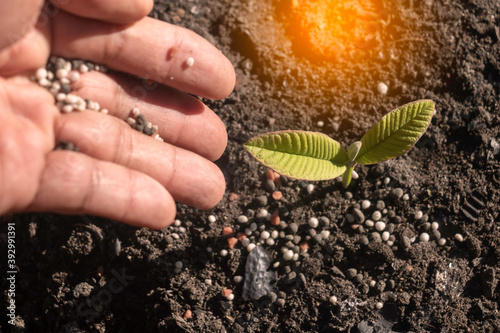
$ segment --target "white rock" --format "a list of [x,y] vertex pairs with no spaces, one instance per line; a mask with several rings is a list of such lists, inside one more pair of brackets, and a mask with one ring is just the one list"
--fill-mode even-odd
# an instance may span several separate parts
[[386,95],[388,91],[388,87],[385,83],[381,82],[379,84],[378,82],[377,89],[378,93],[382,95]]
[[270,233],[267,231],[262,231],[260,235],[260,238],[264,240],[268,239],[270,237]]
[[319,223],[319,221],[316,217],[312,217],[310,218],[308,223],[311,228],[315,228],[318,227]]
[[294,254],[292,250],[286,250],[284,254],[283,255],[284,260],[288,261],[293,259]]
[[386,223],[382,221],[379,221],[375,223],[375,229],[378,231],[383,231],[386,227]]
[[44,68],[40,68],[36,71],[35,76],[38,81],[48,78],[47,77],[47,70]]
[[430,238],[430,235],[429,234],[424,232],[424,233],[421,234],[419,238],[421,242],[428,242]]
[[237,219],[238,222],[243,224],[248,222],[248,217],[244,215],[240,215]]
[[371,206],[371,202],[370,201],[365,199],[365,200],[362,201],[361,205],[362,209],[367,209]]

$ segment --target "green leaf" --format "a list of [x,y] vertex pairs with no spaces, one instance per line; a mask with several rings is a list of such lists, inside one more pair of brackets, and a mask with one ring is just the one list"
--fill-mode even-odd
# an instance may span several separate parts
[[345,149],[336,141],[321,133],[302,131],[281,131],[268,133],[252,138],[244,145],[248,152],[253,156],[261,163],[281,174],[292,178],[310,180],[323,180],[335,178],[341,175],[346,170],[347,156]]
[[430,123],[434,112],[435,103],[430,100],[420,100],[402,106],[392,111],[386,115],[365,134],[361,140],[362,146],[355,161],[360,164],[371,164],[387,160],[402,155],[412,148],[426,130]]
[[359,153],[360,149],[361,149],[362,143],[361,141],[356,141],[350,145],[347,152],[348,160],[352,162],[353,161],[354,161]]

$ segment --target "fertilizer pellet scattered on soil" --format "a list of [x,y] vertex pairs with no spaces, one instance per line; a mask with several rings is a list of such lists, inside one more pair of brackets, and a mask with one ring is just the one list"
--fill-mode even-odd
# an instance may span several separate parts
[[381,219],[382,215],[380,211],[374,211],[372,214],[372,220],[375,221],[379,221]]
[[317,228],[319,224],[319,220],[315,217],[312,217],[310,218],[308,223],[311,228]]
[[385,83],[381,82],[379,84],[378,82],[377,89],[378,93],[382,95],[386,95],[388,91],[388,87]]
[[336,304],[337,302],[337,298],[336,296],[332,296],[329,298],[329,302],[332,304]]
[[370,201],[365,199],[366,200],[363,200],[361,204],[361,208],[364,210],[368,209],[371,205],[371,202]]
[[430,240],[430,236],[429,234],[424,232],[424,233],[421,234],[419,238],[421,242],[428,242]]

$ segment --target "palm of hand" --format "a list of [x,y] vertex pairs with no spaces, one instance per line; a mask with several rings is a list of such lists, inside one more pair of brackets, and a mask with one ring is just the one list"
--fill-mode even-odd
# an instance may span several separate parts
[[[33,210],[46,210],[68,213],[87,213],[105,216],[138,226],[160,228],[172,222],[175,215],[175,199],[199,208],[210,208],[218,202],[224,191],[224,179],[219,169],[209,161],[218,158],[224,149],[227,139],[224,127],[216,115],[198,100],[178,90],[213,98],[220,98],[228,94],[234,85],[234,73],[230,64],[217,50],[196,35],[188,31],[146,18],[127,26],[79,17],[60,11],[44,24],[30,30],[23,39],[0,52],[0,75],[9,78],[0,81],[0,213]],[[55,106],[52,95],[27,79],[25,73],[44,65],[51,52],[71,58],[80,58],[103,63],[116,70],[129,72],[173,87],[161,85],[152,90],[144,86],[144,81],[118,74],[110,76],[99,73],[88,73],[82,77],[82,87],[75,93],[95,100],[108,109],[113,117],[93,112],[81,112],[61,115]],[[133,106],[140,106],[149,119],[160,126],[160,134],[167,143],[163,143],[131,130],[120,118],[125,119]],[[66,151],[52,151],[58,140],[73,141],[85,154]],[[186,72],[185,59],[190,55],[197,57],[197,64],[192,70]],[[150,51],[147,46],[165,43],[165,47]],[[165,54],[169,54],[171,59],[165,63]]]
[[54,122],[59,113],[55,106],[53,97],[46,91],[27,81],[17,79],[9,82],[0,78],[0,193],[4,194],[0,204],[0,212],[9,209],[16,211],[26,209],[35,198],[45,166],[45,157],[54,147]]

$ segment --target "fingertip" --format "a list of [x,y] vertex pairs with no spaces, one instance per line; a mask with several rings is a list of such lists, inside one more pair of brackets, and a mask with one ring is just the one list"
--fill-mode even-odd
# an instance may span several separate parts
[[204,186],[200,187],[200,197],[197,204],[195,204],[195,207],[202,210],[206,210],[210,209],[214,207],[219,203],[223,196],[225,192],[225,187],[226,187],[224,175],[223,175],[221,170],[213,163],[213,168],[210,172],[212,176],[205,182]]

